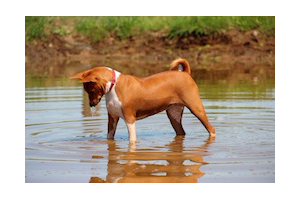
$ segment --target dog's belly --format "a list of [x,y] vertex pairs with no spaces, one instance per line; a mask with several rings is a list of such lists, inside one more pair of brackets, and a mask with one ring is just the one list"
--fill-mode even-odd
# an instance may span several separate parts
[[143,119],[145,118],[156,114],[167,109],[170,106],[168,105],[164,105],[166,106],[162,106],[157,108],[146,110],[138,110],[136,113],[136,119],[138,120]]

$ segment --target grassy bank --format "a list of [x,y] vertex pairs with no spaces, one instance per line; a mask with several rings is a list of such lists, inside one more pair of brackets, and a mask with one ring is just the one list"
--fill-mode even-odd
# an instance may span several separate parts
[[66,36],[70,35],[78,37],[82,37],[87,39],[92,43],[98,42],[105,39],[105,38],[112,37],[122,40],[136,35],[140,35],[146,32],[153,31],[159,31],[165,35],[170,39],[194,36],[212,35],[225,33],[231,29],[235,29],[241,31],[245,31],[256,30],[266,35],[275,36],[275,17],[259,16],[244,16],[240,17],[236,16],[220,17],[199,17],[195,16],[191,17],[186,16],[184,17],[115,17],[111,16],[101,17],[36,17],[27,16],[25,19],[25,39],[27,43],[34,40],[47,40],[51,35]]

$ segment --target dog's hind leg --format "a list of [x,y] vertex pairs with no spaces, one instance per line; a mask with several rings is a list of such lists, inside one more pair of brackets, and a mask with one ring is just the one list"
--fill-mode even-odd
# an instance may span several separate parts
[[114,117],[108,113],[108,128],[107,139],[114,139],[114,137],[116,130],[119,119],[119,117]]
[[178,104],[173,104],[166,110],[167,114],[167,115],[170,121],[172,126],[174,129],[176,133],[176,135],[185,135],[185,132],[182,126],[182,118],[184,107],[184,105]]
[[198,90],[196,84],[195,87],[187,91],[185,95],[183,100],[185,104],[186,107],[199,119],[206,129],[210,135],[210,136],[214,136],[216,135],[214,127],[209,123],[204,107],[201,100],[199,96]]

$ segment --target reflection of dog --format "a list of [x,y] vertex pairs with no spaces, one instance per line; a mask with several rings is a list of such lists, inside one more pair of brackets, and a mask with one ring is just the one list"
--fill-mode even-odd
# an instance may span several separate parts
[[79,73],[70,79],[78,79],[83,83],[85,91],[88,93],[91,107],[97,105],[101,99],[103,95],[106,95],[106,104],[108,112],[108,139],[113,139],[114,137],[118,121],[120,117],[124,120],[127,126],[130,141],[136,141],[135,121],[158,113],[164,110],[166,110],[171,123],[177,135],[185,135],[181,122],[184,106],[188,108],[202,123],[211,136],[215,136],[215,130],[210,124],[208,120],[198,92],[198,87],[192,78],[189,64],[186,60],[178,58],[171,63],[170,71],[163,72],[144,78],[139,78],[129,75],[125,75],[106,67],[99,67]]
[[[205,173],[199,170],[202,166],[210,164],[204,161],[204,157],[208,155],[209,147],[215,141],[215,137],[208,137],[204,144],[191,150],[184,149],[184,136],[175,136],[172,142],[164,146],[169,150],[160,152],[154,151],[149,151],[135,150],[135,143],[129,143],[127,152],[118,146],[116,141],[107,140],[108,148],[107,175],[105,180],[95,176],[90,178],[90,183],[102,183],[106,182],[113,183],[188,183],[197,182]],[[166,161],[166,163],[160,161]]]

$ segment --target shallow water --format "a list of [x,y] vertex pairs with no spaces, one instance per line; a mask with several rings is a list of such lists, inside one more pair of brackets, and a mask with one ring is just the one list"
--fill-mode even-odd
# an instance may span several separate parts
[[253,82],[238,82],[233,84],[226,81],[206,81],[198,82],[200,94],[211,124],[216,128],[217,135],[215,139],[209,137],[201,123],[185,108],[183,118],[183,126],[187,134],[185,137],[175,137],[175,133],[170,124],[165,112],[160,113],[151,117],[141,120],[136,123],[138,141],[136,145],[129,145],[127,131],[124,122],[120,119],[114,141],[107,141],[106,137],[107,125],[107,114],[104,98],[92,114],[89,107],[88,98],[81,86],[70,86],[61,82],[56,86],[40,85],[33,81],[25,90],[25,182],[32,182],[275,182],[275,81]]

